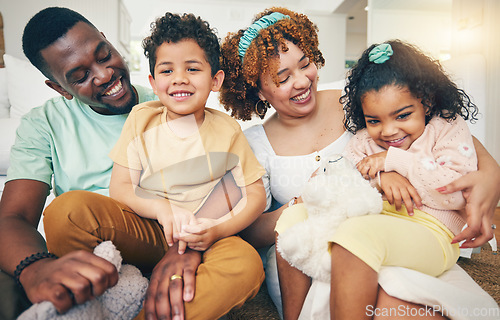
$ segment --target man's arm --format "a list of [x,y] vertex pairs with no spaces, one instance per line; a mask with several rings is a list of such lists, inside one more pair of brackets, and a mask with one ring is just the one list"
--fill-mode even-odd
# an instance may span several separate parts
[[[101,294],[108,288],[116,284],[118,280],[118,274],[116,268],[110,263],[90,253],[81,251],[76,251],[58,259],[47,258],[37,261],[26,267],[21,273],[19,279],[30,301],[34,303],[45,301],[51,301],[59,312],[64,312],[68,310],[76,303],[80,304]],[[17,265],[24,259],[35,253],[47,252],[45,240],[38,232],[37,228],[49,188],[47,184],[39,181],[22,179],[6,182],[0,203],[0,263],[0,269],[12,275]]]

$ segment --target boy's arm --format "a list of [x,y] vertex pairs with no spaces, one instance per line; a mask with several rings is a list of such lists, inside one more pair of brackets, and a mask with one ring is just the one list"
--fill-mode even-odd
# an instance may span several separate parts
[[110,196],[126,205],[130,208],[137,214],[143,217],[151,219],[156,219],[163,226],[167,243],[171,247],[174,243],[174,238],[181,229],[181,225],[188,224],[192,221],[194,215],[189,211],[172,205],[167,199],[159,197],[145,191],[138,186],[140,177],[140,171],[127,168],[114,162],[110,183]]
[[[211,219],[197,218],[200,223],[193,225],[189,225],[185,226],[179,240],[187,242],[190,248],[201,251],[207,250],[214,242],[222,238],[237,234],[247,227],[261,215],[266,205],[265,191],[261,179],[260,179],[242,189],[242,198],[230,212],[217,219]],[[221,201],[224,207],[227,206],[225,202]]]

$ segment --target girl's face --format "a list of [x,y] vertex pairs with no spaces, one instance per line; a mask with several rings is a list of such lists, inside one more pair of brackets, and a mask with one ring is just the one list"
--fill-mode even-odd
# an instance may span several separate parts
[[310,61],[299,47],[286,40],[286,45],[290,49],[286,52],[279,51],[279,61],[278,72],[279,88],[273,81],[269,73],[265,73],[260,76],[261,87],[259,93],[259,99],[269,101],[281,117],[302,117],[307,115],[315,109],[316,102],[317,76],[318,71],[316,65]]
[[407,150],[415,140],[421,136],[425,128],[425,118],[426,110],[420,100],[414,97],[407,87],[401,87],[393,85],[389,85],[382,88],[378,91],[373,90],[366,93],[362,96],[361,101],[367,129],[370,136],[381,148],[388,149],[390,146]]

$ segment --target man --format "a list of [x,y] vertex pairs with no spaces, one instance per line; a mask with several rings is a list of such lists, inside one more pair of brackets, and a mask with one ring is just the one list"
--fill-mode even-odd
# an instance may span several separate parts
[[[11,165],[0,204],[0,252],[1,286],[13,288],[14,274],[30,302],[51,301],[59,312],[65,312],[75,305],[80,304],[102,294],[106,289],[116,284],[119,275],[111,264],[91,253],[96,244],[111,239],[121,252],[125,263],[135,264],[145,272],[153,270],[146,300],[146,317],[200,318],[217,318],[256,294],[264,277],[260,257],[246,242],[234,236],[215,243],[206,253],[189,250],[181,256],[176,249],[165,252],[166,245],[163,233],[157,222],[139,217],[126,207],[107,196],[112,162],[107,156],[117,139],[128,113],[135,104],[156,98],[151,90],[130,84],[129,71],[123,59],[112,45],[87,19],[72,10],[54,7],[42,10],[27,23],[23,36],[23,49],[30,62],[47,77],[46,84],[62,95],[34,109],[24,117],[18,129],[16,142],[11,151]],[[57,197],[43,213],[47,243],[37,229],[47,195],[52,187]],[[11,310],[13,290],[1,289],[0,300],[14,313],[22,311],[23,307]],[[207,209],[217,199],[216,195],[208,200]],[[170,279],[166,286],[159,279]],[[6,317],[14,318],[16,313]]]

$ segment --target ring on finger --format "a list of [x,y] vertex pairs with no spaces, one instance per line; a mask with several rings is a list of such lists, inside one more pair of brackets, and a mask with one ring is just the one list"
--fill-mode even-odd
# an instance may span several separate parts
[[182,281],[183,277],[181,275],[175,274],[170,277],[170,281],[173,281],[177,279],[181,279]]

